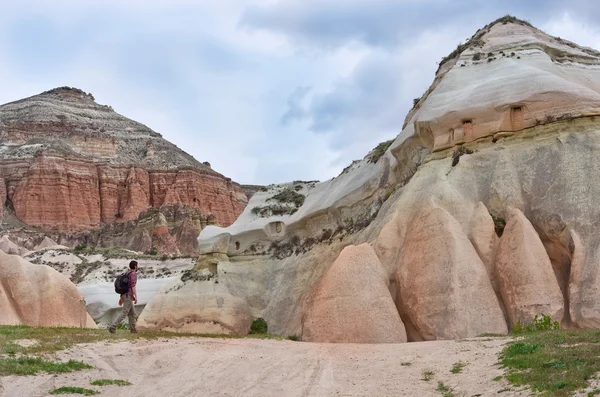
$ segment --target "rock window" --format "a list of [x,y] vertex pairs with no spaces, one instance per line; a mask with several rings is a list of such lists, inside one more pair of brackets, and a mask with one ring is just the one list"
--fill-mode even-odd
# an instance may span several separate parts
[[473,133],[473,125],[472,120],[464,120],[463,123],[463,137],[468,140],[468,139],[472,139]]
[[236,250],[239,250],[240,248],[240,243],[241,242],[237,241],[236,240],[235,245]]
[[516,106],[511,108],[511,126],[513,131],[515,130],[519,130],[524,128],[524,117],[523,110],[521,106]]

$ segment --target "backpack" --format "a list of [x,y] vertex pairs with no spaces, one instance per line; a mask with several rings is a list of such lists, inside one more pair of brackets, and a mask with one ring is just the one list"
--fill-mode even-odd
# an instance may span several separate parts
[[114,284],[116,293],[121,295],[122,294],[126,294],[129,290],[129,271],[119,275],[115,280]]

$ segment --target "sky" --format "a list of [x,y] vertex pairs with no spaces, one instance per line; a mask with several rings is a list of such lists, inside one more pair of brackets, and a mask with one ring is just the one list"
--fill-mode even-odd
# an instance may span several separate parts
[[295,180],[326,180],[339,174],[353,160],[362,158],[380,142],[397,137],[414,98],[420,97],[433,80],[438,62],[478,29],[507,13],[528,21],[548,33],[600,50],[600,2],[593,0],[471,0],[221,0],[217,1],[159,0],[0,0],[0,103],[9,102],[61,86],[76,87],[93,94],[98,103],[112,106],[118,113],[145,124],[199,160],[211,162],[212,168],[240,183],[263,185]]

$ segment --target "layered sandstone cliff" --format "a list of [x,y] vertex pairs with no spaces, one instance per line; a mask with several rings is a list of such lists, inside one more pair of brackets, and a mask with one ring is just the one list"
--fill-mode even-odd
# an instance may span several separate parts
[[[69,233],[96,229],[103,225],[137,220],[140,214],[148,209],[172,205],[181,205],[217,225],[226,226],[232,223],[243,210],[248,199],[240,186],[184,152],[144,125],[128,119],[113,111],[110,107],[97,104],[92,96],[78,89],[62,87],[28,98],[0,106],[0,216],[7,212],[27,225],[49,231]],[[12,218],[3,222],[5,227],[15,226]]]
[[[215,280],[233,296],[247,302],[254,314],[266,318],[271,332],[302,337],[314,341],[388,342],[389,332],[384,337],[375,332],[398,320],[379,315],[377,311],[394,304],[402,322],[395,331],[406,332],[408,341],[468,337],[487,332],[505,333],[518,322],[530,322],[535,314],[547,314],[566,327],[596,327],[600,324],[598,222],[600,211],[594,200],[600,195],[600,167],[595,166],[600,144],[600,52],[548,35],[522,21],[507,16],[483,28],[441,62],[433,83],[407,116],[401,133],[383,154],[376,150],[353,164],[338,177],[322,183],[296,183],[277,185],[256,193],[237,221],[227,228],[207,227],[199,237],[200,258],[195,269],[215,275],[209,279],[194,278],[195,291],[210,299]],[[375,259],[360,258],[343,268],[345,247],[370,243],[381,267],[389,294],[381,294],[381,285],[373,290],[379,270]],[[161,292],[155,297],[163,313],[177,313],[180,307],[176,300],[166,301]],[[203,318],[202,307],[192,313],[186,308],[186,318]],[[151,327],[160,328],[160,319],[154,311]],[[377,307],[366,307],[374,293],[378,300]],[[350,307],[360,312],[348,320]],[[356,335],[340,326],[361,330]],[[338,278],[343,285],[331,282]]]

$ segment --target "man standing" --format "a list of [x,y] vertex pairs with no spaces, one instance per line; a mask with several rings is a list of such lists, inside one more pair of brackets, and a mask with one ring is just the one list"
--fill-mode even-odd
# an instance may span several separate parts
[[129,263],[128,282],[128,291],[125,293],[120,295],[119,306],[123,306],[122,312],[114,322],[107,328],[110,333],[115,333],[117,325],[123,321],[126,316],[128,316],[130,333],[137,333],[136,324],[136,315],[134,305],[137,304],[137,290],[136,292],[137,274],[138,262],[133,260]]

